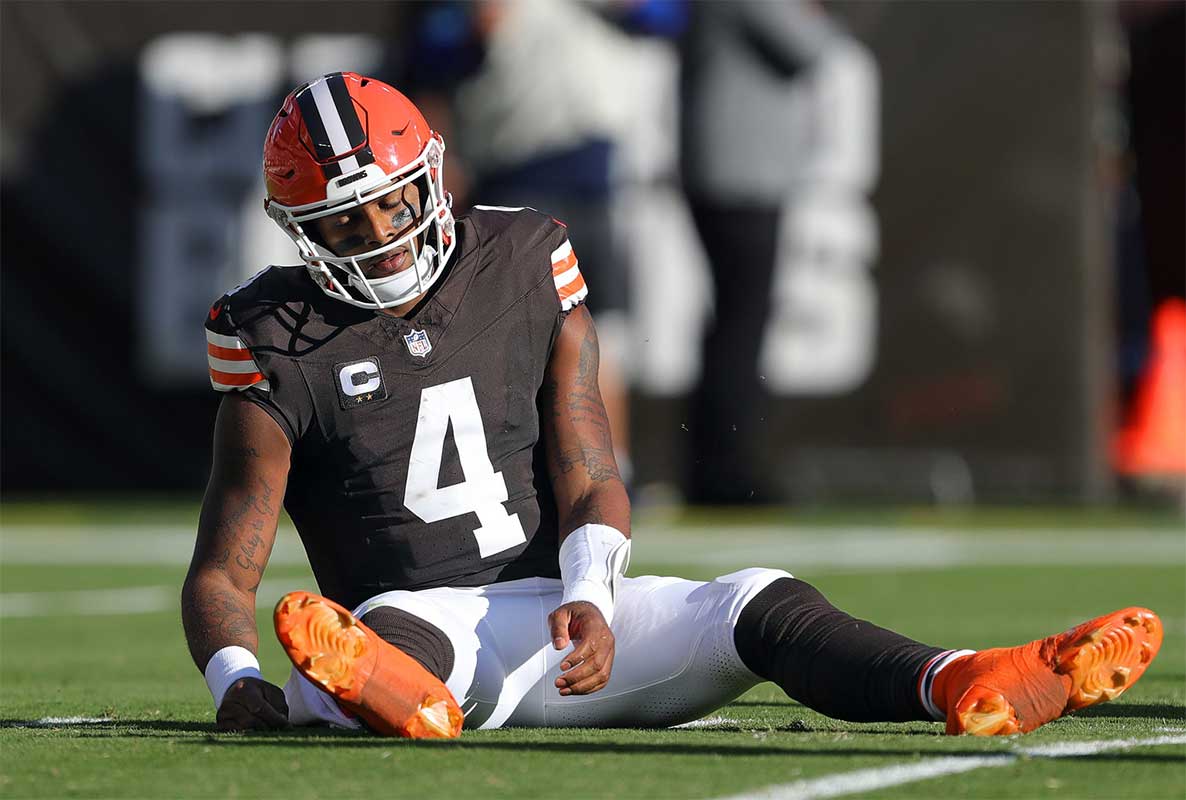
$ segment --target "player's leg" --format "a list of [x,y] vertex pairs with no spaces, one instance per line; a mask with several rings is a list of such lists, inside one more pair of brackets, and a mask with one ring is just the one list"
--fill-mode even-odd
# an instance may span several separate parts
[[[383,655],[407,667],[406,658],[414,660],[424,682],[441,681],[464,712],[466,728],[499,728],[521,707],[540,708],[543,674],[561,660],[561,654],[551,650],[543,597],[553,595],[558,599],[562,588],[559,579],[528,578],[475,588],[440,588],[414,592],[396,591],[373,597],[354,610],[353,615],[362,625],[342,624],[338,627],[366,629],[383,644],[367,639]],[[357,728],[356,709],[320,681],[311,681],[297,668],[285,688],[292,724],[327,724]],[[388,715],[383,708],[374,709],[382,719],[367,723],[381,732],[400,723],[402,713],[397,702],[395,713]],[[306,644],[285,644],[295,665],[311,659]],[[324,641],[326,636],[308,638]]]
[[752,672],[779,685],[793,699],[829,717],[854,721],[900,721],[932,719],[918,692],[918,677],[926,665],[944,653],[943,649],[925,645],[851,616],[833,606],[820,592],[802,580],[786,577],[770,584],[745,607],[738,619],[734,634],[739,655]]
[[[744,606],[772,582],[788,576],[782,571],[751,568],[707,583],[649,576],[623,580],[613,623],[617,653],[608,686],[589,696],[561,696],[554,683],[567,652],[553,649],[546,616],[560,604],[563,585],[556,579],[522,579],[475,589],[440,589],[382,594],[354,610],[365,624],[374,621],[376,612],[391,607],[409,615],[390,620],[396,631],[384,635],[419,656],[425,668],[448,658],[427,656],[442,636],[451,645],[453,664],[446,677],[443,666],[436,669],[464,711],[466,728],[496,728],[506,726],[633,726],[662,727],[693,720],[731,700],[762,680],[743,664],[734,645],[734,627]],[[285,687],[293,723],[311,720],[340,725],[353,724],[332,696],[301,676]],[[428,622],[440,635],[422,630]]]
[[747,666],[757,674],[778,684],[794,699],[828,716],[855,721],[947,720],[947,732],[985,734],[1027,732],[1070,711],[1117,695],[1138,678],[1160,647],[1161,631],[1156,615],[1142,609],[1129,609],[1100,617],[1063,634],[1015,647],[980,652],[940,650],[852,617],[831,605],[817,590],[802,581],[788,578],[771,583],[741,612],[736,629],[737,649]]
[[[665,727],[695,720],[727,703],[763,680],[743,663],[734,644],[734,628],[745,605],[771,583],[789,576],[781,570],[748,569],[705,582],[650,576],[623,579],[612,626],[615,637],[615,659],[608,684],[594,694],[560,696],[554,685],[560,659],[549,656],[550,669],[541,684],[544,703],[538,724],[557,726],[590,726]],[[509,722],[521,725],[522,714]]]

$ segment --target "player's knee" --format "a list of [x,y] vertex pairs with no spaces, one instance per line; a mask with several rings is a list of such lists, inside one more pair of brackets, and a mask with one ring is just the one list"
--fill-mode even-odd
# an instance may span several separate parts
[[444,631],[432,624],[400,608],[389,606],[379,606],[366,611],[359,620],[376,633],[381,638],[399,649],[418,662],[441,681],[447,681],[453,669],[455,655],[453,645]]
[[716,582],[731,585],[734,595],[737,599],[736,609],[742,609],[755,597],[772,584],[781,579],[792,579],[793,575],[783,570],[777,569],[755,567],[745,569],[716,578]]

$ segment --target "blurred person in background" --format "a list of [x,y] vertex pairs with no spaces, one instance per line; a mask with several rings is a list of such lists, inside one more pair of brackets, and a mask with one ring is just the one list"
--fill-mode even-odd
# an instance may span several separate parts
[[[444,183],[443,141],[408,98],[377,80],[339,71],[298,87],[285,100],[265,140],[266,212],[297,245],[303,265],[266,268],[213,303],[205,323],[211,386],[223,395],[215,427],[213,465],[182,597],[182,621],[193,660],[206,676],[222,730],[325,724],[419,738],[454,738],[467,726],[668,726],[698,718],[767,679],[821,714],[855,721],[946,720],[947,732],[993,735],[1030,731],[1072,710],[1114,698],[1141,676],[1162,643],[1161,621],[1148,609],[1128,608],[1024,646],[975,652],[932,647],[844,614],[811,586],[778,569],[749,568],[705,582],[652,576],[625,578],[630,551],[630,506],[616,466],[598,379],[597,336],[584,300],[588,293],[567,229],[537,210],[478,207],[455,219]],[[275,606],[274,629],[295,667],[284,689],[264,681],[257,661],[256,595],[273,546],[282,503],[294,522],[323,595],[292,591]]]
[[613,429],[615,455],[628,486],[631,479],[628,388],[623,368],[629,353],[628,300],[629,276],[612,221],[615,141],[628,132],[628,106],[619,99],[628,89],[629,40],[601,11],[610,11],[606,4],[563,0],[484,0],[419,4],[411,10],[399,80],[454,146],[447,159],[458,210],[468,207],[472,197],[492,206],[541,208],[568,227],[575,250],[581,254],[582,271],[598,289],[588,302],[598,328],[601,349],[600,388]]
[[769,320],[782,214],[791,201],[802,155],[793,149],[811,142],[803,127],[813,125],[816,135],[826,135],[830,126],[793,106],[790,88],[847,38],[814,3],[803,0],[772,3],[763,0],[691,3],[690,25],[683,42],[681,86],[681,171],[689,205],[710,264],[714,291],[714,315],[703,342],[701,379],[691,409],[691,454],[687,464],[687,496],[692,503],[724,505],[775,501],[760,455],[766,392],[759,375],[759,359]]

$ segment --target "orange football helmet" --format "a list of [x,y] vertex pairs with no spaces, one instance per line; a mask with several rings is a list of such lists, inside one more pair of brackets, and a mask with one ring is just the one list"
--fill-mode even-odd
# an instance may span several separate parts
[[[328,74],[294,90],[285,100],[268,131],[264,146],[265,210],[295,243],[314,280],[327,295],[359,307],[379,309],[401,305],[424,293],[441,274],[455,244],[451,197],[443,190],[443,137],[431,130],[420,111],[402,93],[377,80],[348,72]],[[340,257],[308,235],[301,223],[348,211],[416,181],[423,206],[411,231],[397,240],[356,256]],[[406,244],[413,258],[412,267],[380,279],[367,279],[361,265]]]

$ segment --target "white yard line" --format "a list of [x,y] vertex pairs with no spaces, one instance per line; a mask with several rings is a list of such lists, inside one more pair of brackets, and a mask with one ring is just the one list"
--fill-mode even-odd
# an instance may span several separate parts
[[988,766],[1001,766],[1016,761],[1016,757],[1008,755],[988,755],[981,757],[947,757],[923,760],[915,763],[860,770],[763,788],[753,792],[732,796],[726,800],[806,800],[810,798],[830,798],[877,790],[942,776],[966,772]]
[[730,796],[722,800],[809,800],[838,797],[888,788],[914,782],[981,769],[1010,766],[1024,758],[1060,758],[1089,756],[1109,751],[1180,744],[1186,744],[1186,734],[1150,738],[1067,742],[1025,748],[1021,747],[997,754],[987,753],[980,756],[949,756],[830,775],[824,777],[770,786],[750,792]]
[[[22,618],[56,616],[119,615],[180,611],[180,586],[154,585],[137,587],[91,590],[0,593],[0,618]],[[259,608],[265,608],[277,602],[285,593],[302,587],[296,586],[293,581],[266,580],[261,583],[257,596]]]
[[710,716],[673,726],[673,728],[682,729],[707,729],[723,727],[737,727],[738,721],[729,719],[721,716]]
[[1031,758],[1058,758],[1087,756],[1109,751],[1130,749],[1138,747],[1186,744],[1186,735],[1166,735],[1151,738],[1071,742],[1061,742],[1031,747],[1019,747],[1014,750],[1021,756]]
[[112,723],[116,721],[113,717],[93,717],[73,716],[71,717],[47,717],[36,720],[6,721],[4,727],[25,728],[45,728],[102,724]]
[[[799,574],[956,568],[960,566],[1103,564],[1181,565],[1186,562],[1182,538],[1172,532],[1112,529],[1086,531],[1076,535],[1073,548],[1067,546],[1065,532],[994,530],[963,534],[936,528],[917,528],[734,526],[673,528],[650,524],[634,532],[634,562],[639,565],[672,563],[723,570],[745,564],[784,568]],[[0,564],[72,566],[135,565],[185,566],[192,555],[194,531],[180,527],[6,525],[0,531]],[[158,585],[107,589],[49,592],[19,592],[0,594],[0,617],[154,613],[177,609],[179,586]],[[270,559],[271,565],[304,566],[307,558],[294,530],[283,525]],[[293,586],[279,587],[266,580],[261,601],[272,602]],[[1186,624],[1181,618],[1165,621],[1169,630],[1182,631]],[[1126,543],[1122,549],[1114,545],[1119,539]]]
[[[1071,546],[1064,531],[1001,529],[965,533],[937,528],[906,527],[728,526],[673,528],[662,525],[640,525],[634,534],[634,563],[671,564],[711,567],[733,567],[744,564],[787,568],[793,572],[880,571],[899,569],[944,569],[962,566],[1086,565],[1097,564],[1178,565],[1186,562],[1186,545],[1178,532],[1119,528],[1078,532]],[[0,562],[11,564],[185,565],[193,552],[194,530],[175,526],[148,529],[126,526],[6,526],[0,532]],[[272,564],[305,565],[305,553],[293,529],[283,526],[270,560]]]

